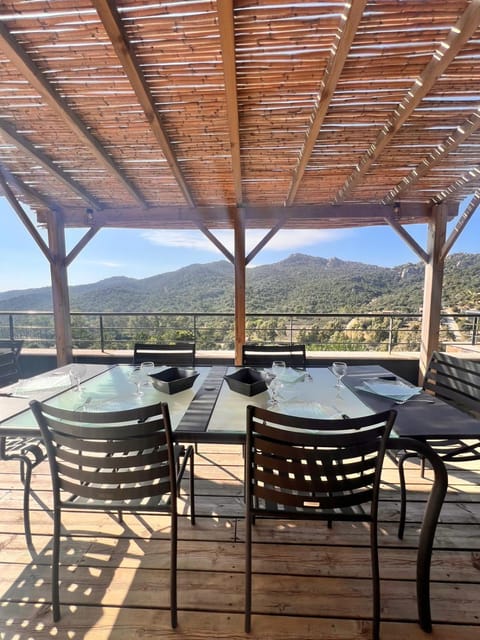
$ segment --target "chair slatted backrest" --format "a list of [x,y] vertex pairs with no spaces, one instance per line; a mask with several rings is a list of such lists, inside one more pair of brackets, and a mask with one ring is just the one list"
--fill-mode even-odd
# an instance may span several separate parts
[[243,366],[258,367],[271,367],[273,361],[278,360],[283,360],[288,367],[306,368],[306,354],[305,345],[264,345],[244,344],[242,348],[242,362]]
[[176,342],[166,344],[138,343],[134,344],[133,364],[137,365],[147,361],[152,361],[157,366],[163,365],[185,367],[195,367],[195,343],[191,342]]
[[18,381],[19,377],[19,372],[17,362],[17,357],[13,351],[6,351],[0,354],[0,387],[12,384]]
[[[64,507],[88,507],[105,509],[106,503],[114,508],[155,511],[161,497],[176,494],[176,479],[170,421],[167,404],[135,408],[123,411],[98,413],[74,412],[32,401],[31,408],[38,421],[47,449],[51,472],[55,504]],[[161,511],[175,510],[176,500],[170,500],[167,509],[163,503]],[[84,499],[73,503],[72,498]]]
[[476,416],[480,416],[480,361],[465,359],[438,352],[433,352],[424,380],[423,388],[449,403]]
[[[284,415],[249,405],[247,412],[246,477],[246,497],[251,513],[271,517],[304,518],[308,517],[326,520],[376,520],[381,469],[385,453],[387,439],[392,428],[396,413],[391,411],[359,418],[343,420],[316,420]],[[370,502],[370,513],[354,508]]]

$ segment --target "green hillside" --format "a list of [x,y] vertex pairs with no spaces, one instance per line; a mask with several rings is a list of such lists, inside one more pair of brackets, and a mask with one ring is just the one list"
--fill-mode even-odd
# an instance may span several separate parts
[[[347,261],[295,254],[277,263],[247,269],[247,312],[294,312],[303,313],[381,311],[417,312],[422,304],[424,269],[422,264],[407,264],[392,268]],[[232,312],[234,279],[233,266],[225,260],[204,264],[193,264],[176,271],[138,280],[126,277],[109,278],[92,284],[70,287],[71,311],[151,312]],[[443,306],[463,310],[480,306],[480,254],[455,254],[446,259]],[[52,310],[51,289],[43,288],[0,293],[0,310]]]

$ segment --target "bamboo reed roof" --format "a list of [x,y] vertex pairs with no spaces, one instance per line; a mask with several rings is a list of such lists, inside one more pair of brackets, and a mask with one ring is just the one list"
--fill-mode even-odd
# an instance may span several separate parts
[[390,219],[402,223],[427,221],[435,204],[446,203],[450,216],[457,214],[458,203],[471,193],[480,200],[480,0],[295,0],[169,0],[10,0],[0,1],[0,186],[34,209],[40,223],[52,207],[62,212],[67,226],[196,227],[216,228],[233,226],[240,207],[247,227],[285,226],[311,228],[381,224]]

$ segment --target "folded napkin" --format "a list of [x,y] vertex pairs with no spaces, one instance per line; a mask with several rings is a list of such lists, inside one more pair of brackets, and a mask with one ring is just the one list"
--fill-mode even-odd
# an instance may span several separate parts
[[282,382],[289,383],[293,383],[303,381],[305,377],[305,372],[297,370],[290,368],[286,368],[284,372],[277,377]]
[[362,384],[357,388],[362,391],[364,391],[392,399],[396,401],[405,401],[412,397],[421,393],[422,389],[421,387],[415,387],[407,385],[398,380],[393,381],[381,380],[364,380]]
[[323,405],[318,402],[294,402],[279,402],[278,404],[273,410],[277,412],[300,417],[322,419],[337,419],[342,416],[336,410],[329,406]]
[[61,372],[49,375],[44,375],[20,380],[12,391],[13,396],[17,395],[22,396],[33,394],[39,391],[52,390],[70,387],[71,383],[68,373]]

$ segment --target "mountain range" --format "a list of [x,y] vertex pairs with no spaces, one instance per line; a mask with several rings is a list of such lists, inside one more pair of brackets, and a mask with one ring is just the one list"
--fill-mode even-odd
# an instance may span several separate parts
[[[386,267],[341,260],[337,258],[326,259],[296,253],[279,262],[247,269],[247,312],[290,312],[307,313],[388,311],[417,312],[422,304],[424,269],[423,263],[410,263],[394,267]],[[108,278],[95,283],[69,287],[71,311],[99,312],[230,312],[233,307],[234,274],[232,265],[225,260],[203,264],[193,264],[175,271],[141,279],[122,277]],[[480,254],[454,254],[446,259],[444,285],[443,306],[461,311],[480,306]],[[35,310],[48,311],[52,309],[51,291],[49,287],[21,290],[14,290],[0,293],[0,310],[15,311]]]

